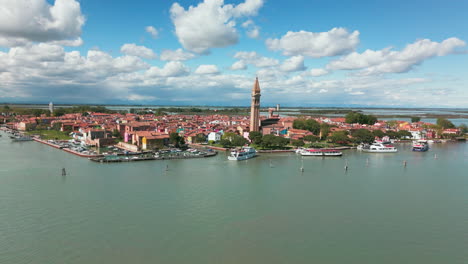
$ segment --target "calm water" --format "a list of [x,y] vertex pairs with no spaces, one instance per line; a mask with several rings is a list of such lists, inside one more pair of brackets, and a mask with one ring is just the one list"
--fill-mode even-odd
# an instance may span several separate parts
[[[35,142],[12,143],[4,133],[0,140],[0,263],[88,263],[318,263],[468,263],[468,144],[462,143],[437,144],[428,153],[412,153],[409,149],[410,145],[398,145],[400,152],[396,154],[365,154],[350,150],[341,158],[324,159],[311,157],[304,158],[305,173],[300,174],[301,159],[293,154],[265,155],[243,162],[227,162],[224,154],[208,159],[111,164],[97,164]],[[68,174],[65,178],[61,176],[61,167],[66,167]],[[346,174],[343,169],[346,158],[350,168]],[[409,163],[405,169],[402,164],[405,159]]]

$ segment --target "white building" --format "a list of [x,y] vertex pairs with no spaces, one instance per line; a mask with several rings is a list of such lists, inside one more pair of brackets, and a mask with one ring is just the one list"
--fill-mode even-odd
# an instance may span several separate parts
[[49,110],[51,114],[53,114],[54,108],[54,106],[52,102],[50,102],[49,105]]
[[208,141],[212,141],[217,142],[221,140],[222,134],[219,132],[212,132],[208,134]]

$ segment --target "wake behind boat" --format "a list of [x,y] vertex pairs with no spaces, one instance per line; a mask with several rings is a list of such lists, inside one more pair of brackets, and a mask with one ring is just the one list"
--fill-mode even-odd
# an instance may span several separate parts
[[237,161],[244,160],[252,158],[256,156],[256,151],[254,148],[250,147],[243,147],[240,149],[236,149],[231,151],[230,155],[228,156],[228,160]]

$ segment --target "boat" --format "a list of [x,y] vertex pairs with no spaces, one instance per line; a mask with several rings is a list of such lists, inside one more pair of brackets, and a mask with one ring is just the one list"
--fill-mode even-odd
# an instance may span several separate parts
[[413,141],[412,150],[413,151],[424,152],[428,150],[429,148],[429,146],[427,140],[419,140],[414,142]]
[[359,145],[357,149],[363,151],[363,152],[376,153],[394,153],[398,151],[394,146],[390,144],[387,144],[375,142],[374,143],[370,145],[368,144],[363,144]]
[[243,147],[240,149],[236,149],[231,151],[230,155],[228,156],[228,160],[238,161],[242,160],[246,160],[252,158],[256,156],[256,151],[254,148],[250,147]]
[[342,152],[332,149],[305,149],[299,153],[303,156],[342,156]]
[[32,141],[33,139],[31,137],[25,136],[19,136],[21,137],[17,137],[13,138],[13,141],[16,142],[28,141]]

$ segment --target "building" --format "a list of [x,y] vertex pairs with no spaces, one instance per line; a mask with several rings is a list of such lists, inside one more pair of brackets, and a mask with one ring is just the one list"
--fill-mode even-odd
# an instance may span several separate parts
[[53,115],[54,110],[54,106],[52,102],[50,102],[49,105],[49,110],[51,115]]
[[257,76],[252,90],[251,110],[250,121],[250,131],[259,131],[260,129],[260,121],[259,117],[260,109],[260,96],[261,96],[260,92],[260,88],[258,78]]

